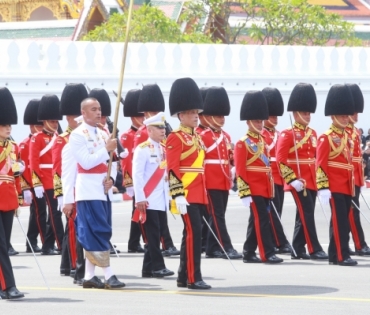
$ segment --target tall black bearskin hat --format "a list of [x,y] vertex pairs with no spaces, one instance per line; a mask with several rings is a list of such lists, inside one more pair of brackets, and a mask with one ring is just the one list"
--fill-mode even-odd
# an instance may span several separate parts
[[38,115],[37,118],[39,121],[52,120],[62,120],[62,116],[60,113],[60,103],[59,99],[56,95],[46,94],[41,99],[38,111]]
[[170,112],[171,116],[176,116],[178,113],[190,110],[198,110],[198,112],[203,111],[203,102],[201,94],[199,89],[197,85],[193,79],[189,78],[181,78],[174,81],[172,85],[169,98],[169,102]]
[[215,116],[228,116],[230,113],[230,104],[228,96],[226,90],[222,87],[210,87],[207,92],[204,102],[204,106],[202,114],[204,115]]
[[107,92],[103,89],[96,88],[92,90],[91,90],[89,94],[89,97],[97,99],[100,104],[101,108],[101,114],[103,117],[107,117],[111,115],[111,103],[110,98]]
[[248,91],[245,95],[242,102],[240,114],[240,120],[267,120],[269,116],[268,105],[265,97],[261,91]]
[[311,84],[303,83],[298,83],[294,88],[290,96],[287,109],[289,111],[299,111],[306,112],[315,113],[317,104],[316,94],[314,89]]
[[24,125],[42,125],[42,122],[38,121],[38,111],[40,103],[40,100],[38,99],[34,99],[30,100],[26,107],[24,114],[24,120],[23,118]]
[[81,115],[81,105],[82,101],[88,97],[87,91],[84,85],[80,83],[76,84],[72,83],[66,85],[62,93],[60,105],[61,107],[60,111],[62,115],[78,116]]
[[279,90],[275,88],[274,88],[267,87],[262,90],[262,92],[266,99],[268,105],[269,115],[270,116],[282,116],[284,112],[284,103],[281,94]]
[[[204,104],[205,99],[209,88],[207,87],[202,87],[201,89],[200,87],[200,92],[202,97],[203,103]],[[205,113],[201,112],[203,113],[199,113],[199,115],[203,115]]]
[[132,89],[127,92],[126,96],[124,101],[123,112],[124,117],[137,117],[144,116],[144,114],[138,112],[138,101],[141,93],[141,89]]
[[18,120],[16,106],[12,95],[10,91],[5,87],[1,88],[0,89],[0,113],[1,111],[0,120],[0,125],[16,125]]
[[163,95],[161,91],[161,90],[157,84],[150,84],[143,86],[142,91],[141,91],[137,105],[137,111],[140,112],[164,112],[165,110],[165,103]]
[[354,102],[350,88],[348,86],[340,84],[336,84],[331,87],[328,93],[325,105],[325,116],[336,115],[353,115],[355,110]]
[[354,103],[354,108],[355,108],[354,112],[357,113],[363,113],[364,107],[364,98],[362,92],[360,88],[357,84],[346,84],[350,89],[351,91]]

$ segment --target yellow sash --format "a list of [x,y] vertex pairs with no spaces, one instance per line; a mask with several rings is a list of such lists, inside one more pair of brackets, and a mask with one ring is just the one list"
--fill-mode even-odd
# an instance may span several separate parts
[[7,146],[0,154],[0,163],[4,161],[9,155],[11,151],[13,146],[12,143],[8,142]]
[[[302,147],[302,146],[308,139],[311,135],[312,133],[312,129],[309,129],[307,133],[303,139],[297,143],[295,147],[294,146],[291,148],[290,147],[289,153],[291,153],[295,151],[295,148],[298,150],[298,149]],[[292,132],[295,132],[293,129]]]

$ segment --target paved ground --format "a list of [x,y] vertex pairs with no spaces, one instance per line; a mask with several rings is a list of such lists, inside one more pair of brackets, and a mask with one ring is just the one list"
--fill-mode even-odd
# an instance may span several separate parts
[[[112,241],[122,252],[119,258],[112,257],[111,264],[119,279],[126,283],[126,288],[115,291],[84,289],[72,284],[72,278],[59,276],[60,256],[37,256],[50,288],[47,290],[33,257],[25,252],[24,238],[18,222],[14,222],[12,242],[19,255],[11,258],[13,265],[18,288],[24,292],[27,298],[17,301],[0,301],[0,314],[123,314],[281,314],[348,314],[349,312],[357,314],[369,314],[370,300],[369,280],[370,258],[356,257],[359,263],[356,267],[329,266],[327,262],[301,261],[291,260],[289,256],[280,256],[285,259],[284,263],[277,265],[253,264],[244,264],[241,260],[233,261],[237,273],[226,259],[202,259],[202,271],[204,280],[214,288],[208,291],[195,291],[176,287],[176,276],[163,279],[141,279],[142,254],[126,254],[131,202],[114,203],[113,212],[114,232]],[[236,196],[231,196],[227,216],[228,227],[235,248],[240,251],[244,242],[249,211],[242,207],[240,202]],[[283,215],[283,221],[288,237],[292,237],[295,209],[291,196],[287,194]],[[319,239],[326,251],[328,242],[328,227],[323,213],[317,203],[316,218]],[[180,218],[175,219],[170,215],[169,224],[173,239],[178,247],[181,238],[182,224]],[[178,257],[172,257],[165,260],[167,267],[176,272],[178,265]],[[28,207],[21,214],[22,226],[27,227]],[[363,220],[366,237],[370,240],[370,224]],[[370,212],[362,202],[364,213],[370,218]],[[365,195],[370,202],[370,188]],[[329,208],[325,209],[329,216]]]

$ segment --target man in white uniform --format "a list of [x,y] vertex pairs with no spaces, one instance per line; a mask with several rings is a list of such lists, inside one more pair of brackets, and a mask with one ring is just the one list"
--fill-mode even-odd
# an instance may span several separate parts
[[[83,118],[83,122],[71,134],[69,143],[72,154],[77,163],[77,173],[75,185],[75,196],[77,212],[76,222],[77,226],[77,235],[78,239],[85,251],[86,260],[85,275],[83,286],[85,288],[120,288],[126,285],[119,281],[110,268],[110,240],[112,233],[112,217],[111,204],[113,180],[106,180],[107,172],[107,161],[109,158],[109,152],[115,151],[117,144],[116,139],[108,138],[107,134],[96,126],[101,120],[101,108],[99,102],[93,98],[87,98],[81,104],[81,111]],[[95,265],[103,268],[105,279],[105,283],[95,276]],[[104,191],[108,191],[107,195]]]
[[166,276],[174,275],[174,272],[167,269],[160,249],[161,223],[165,221],[166,212],[169,208],[169,189],[164,149],[160,143],[165,137],[165,117],[163,111],[145,120],[144,120],[149,136],[148,140],[138,145],[134,151],[133,162],[133,175],[134,189],[136,201],[136,211],[140,211],[141,217],[146,219],[142,219],[148,245],[145,251],[142,270],[142,277],[151,277],[162,278]]

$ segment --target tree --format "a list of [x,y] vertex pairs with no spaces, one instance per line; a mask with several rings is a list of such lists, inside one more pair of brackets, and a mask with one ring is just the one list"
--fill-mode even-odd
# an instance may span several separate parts
[[[362,41],[354,36],[354,24],[344,21],[340,15],[327,12],[323,7],[309,4],[307,0],[241,0],[237,1],[223,0],[193,0],[186,3],[182,19],[194,24],[193,29],[202,27],[214,41],[220,40],[224,43],[231,44],[240,41],[240,35],[245,34],[253,43],[260,44],[289,45],[324,45],[330,42],[336,45],[360,45]],[[241,17],[235,25],[230,25],[229,20],[233,9],[238,8]]]
[[[190,34],[182,34],[180,27],[176,22],[165,16],[164,12],[157,8],[144,4],[138,9],[133,11],[130,29],[130,41],[135,42],[165,42],[169,43],[186,42],[208,43],[211,42],[209,37],[200,32],[194,32]],[[122,14],[116,13],[110,16],[109,20],[88,33],[82,40],[95,41],[102,41],[117,42],[125,40],[126,27],[128,12]]]

